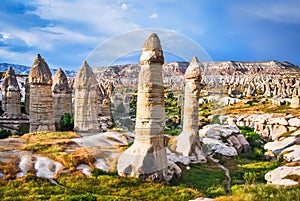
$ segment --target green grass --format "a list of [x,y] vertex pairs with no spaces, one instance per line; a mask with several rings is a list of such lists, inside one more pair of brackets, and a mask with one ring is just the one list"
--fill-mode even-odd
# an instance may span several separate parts
[[205,197],[214,197],[226,194],[222,185],[222,181],[226,179],[226,178],[223,171],[214,164],[212,163],[208,163],[203,165],[197,164],[191,164],[191,169],[189,170],[185,170],[180,178],[172,181],[171,185],[175,186],[187,187],[191,188],[196,189],[203,193]]
[[216,198],[215,201],[296,201],[300,200],[300,188],[299,186],[289,187],[277,186],[271,185],[258,184],[254,185],[237,185],[232,187],[232,196],[224,196]]
[[30,201],[37,200],[69,200],[67,201],[76,200],[185,200],[194,199],[201,196],[200,192],[196,190],[182,187],[170,186],[162,184],[150,182],[143,182],[138,179],[132,178],[124,178],[114,175],[101,175],[97,177],[92,177],[88,178],[79,176],[62,176],[57,179],[57,183],[62,186],[57,186],[45,179],[38,178],[33,175],[28,175],[25,177],[20,179],[7,181],[0,181],[0,200],[4,201],[13,200],[26,200]]

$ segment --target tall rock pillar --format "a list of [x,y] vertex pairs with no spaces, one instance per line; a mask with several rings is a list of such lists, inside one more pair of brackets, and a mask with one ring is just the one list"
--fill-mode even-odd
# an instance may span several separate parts
[[30,132],[47,131],[55,131],[55,121],[53,111],[53,100],[51,88],[52,84],[52,75],[48,65],[42,57],[38,54],[32,65],[29,76],[30,92],[29,114],[30,118]]
[[20,105],[21,99],[20,89],[17,81],[15,73],[11,66],[9,66],[7,73],[6,71],[5,77],[2,84],[2,110],[5,112],[6,116],[11,117],[15,116],[16,117],[21,114],[21,109]]
[[181,134],[177,138],[177,144],[176,151],[181,153],[185,156],[189,156],[192,161],[204,163],[206,160],[202,154],[199,136],[198,133],[199,128],[198,107],[198,103],[200,91],[200,86],[201,78],[200,67],[201,65],[197,58],[198,57],[193,57],[193,58],[188,67],[185,74],[185,82],[186,80],[185,87],[184,107],[183,128]]
[[117,168],[119,175],[126,176],[137,177],[141,179],[150,179],[156,181],[161,181],[166,180],[166,172],[168,167],[166,153],[166,146],[164,142],[165,113],[164,98],[164,91],[162,73],[162,66],[164,62],[163,53],[159,38],[156,34],[151,34],[144,44],[142,54],[140,58],[141,70],[139,75],[136,118],[135,133],[136,133],[135,140],[132,146],[125,151],[119,158]]
[[64,72],[61,68],[59,68],[56,73],[54,77],[52,88],[53,94],[53,109],[55,117],[55,125],[57,130],[60,130],[60,121],[62,116],[66,113],[72,114],[72,90],[69,86],[67,78]]
[[99,89],[97,81],[95,76],[92,70],[86,61],[84,61],[79,71],[76,76],[74,83],[75,94],[74,117],[74,130],[82,135],[86,135],[100,132],[99,131],[98,115],[99,111]]

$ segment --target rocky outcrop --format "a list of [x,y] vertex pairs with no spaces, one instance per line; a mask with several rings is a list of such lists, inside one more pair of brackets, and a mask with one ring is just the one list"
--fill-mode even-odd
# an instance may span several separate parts
[[74,117],[74,130],[81,135],[88,135],[99,132],[98,113],[99,115],[99,89],[97,81],[94,74],[92,70],[86,61],[84,61],[75,79],[74,84],[75,94]]
[[247,114],[229,118],[228,117],[227,121],[231,121],[230,119],[234,118],[238,126],[246,126],[254,128],[254,131],[264,137],[268,139],[277,140],[282,137],[282,136],[288,132],[292,132],[296,130],[300,129],[300,118],[292,115],[269,114],[268,114],[264,114]]
[[183,126],[183,130],[177,138],[177,144],[176,151],[183,154],[185,156],[190,156],[193,161],[196,162],[205,163],[206,160],[202,153],[201,148],[198,132],[199,125],[198,110],[198,102],[200,91],[200,84],[201,80],[200,65],[201,65],[197,57],[194,57],[191,62],[185,73],[185,78],[186,82],[185,86],[184,107]]
[[4,115],[10,118],[15,117],[13,118],[17,118],[21,113],[21,106],[20,108],[21,98],[20,89],[17,81],[15,73],[11,66],[10,66],[7,71],[5,75],[4,79],[2,83],[2,109],[5,113]]
[[56,73],[54,77],[52,88],[53,96],[53,109],[55,116],[55,125],[57,130],[60,130],[60,121],[62,116],[66,113],[72,114],[72,90],[69,86],[67,78],[64,72],[61,68],[59,68]]
[[126,150],[119,158],[117,167],[118,175],[136,177],[143,179],[150,179],[156,181],[162,181],[172,179],[167,174],[168,163],[166,153],[166,146],[163,133],[165,122],[164,91],[162,73],[162,65],[164,61],[163,53],[159,38],[156,34],[151,34],[149,38],[145,41],[141,57],[140,56],[141,70],[139,75],[137,105],[137,113],[135,129],[136,136],[133,145]]
[[230,157],[231,156],[235,156],[242,152],[246,153],[250,151],[250,145],[243,134],[242,135],[238,127],[234,125],[233,126],[225,125],[214,124],[212,125],[207,125],[200,129],[199,132],[200,137],[203,149],[206,155],[213,155],[217,154]]
[[55,121],[53,111],[53,100],[51,88],[52,84],[52,75],[48,66],[44,59],[38,54],[32,65],[29,76],[30,92],[30,104],[29,108],[30,120],[30,132],[47,131],[55,131]]
[[288,167],[290,166],[281,166],[269,172],[265,175],[265,178],[269,184],[279,185],[290,186],[295,185],[299,185],[299,184],[298,180],[294,180],[290,178],[292,177],[289,178],[289,176],[293,176],[297,175],[299,178],[300,174],[300,166]]

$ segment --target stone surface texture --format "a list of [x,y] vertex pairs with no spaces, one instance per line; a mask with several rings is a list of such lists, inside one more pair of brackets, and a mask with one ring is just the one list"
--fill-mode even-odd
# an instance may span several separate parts
[[16,116],[20,115],[21,111],[20,103],[21,101],[21,97],[20,90],[16,77],[15,73],[11,66],[10,66],[7,71],[4,78],[2,85],[2,109],[5,113],[5,115],[9,117]]
[[57,130],[60,130],[60,121],[62,116],[66,113],[72,114],[72,90],[69,86],[67,78],[64,72],[61,68],[59,68],[56,73],[53,80],[52,90],[53,94],[53,109],[55,117],[55,125]]
[[29,76],[30,92],[30,102],[29,106],[30,124],[30,132],[47,131],[55,131],[55,121],[53,111],[53,100],[51,88],[52,82],[52,75],[48,65],[42,57],[38,54],[32,65]]
[[143,179],[150,179],[156,181],[162,181],[167,180],[167,175],[168,165],[166,153],[166,147],[164,139],[165,116],[164,95],[164,91],[162,73],[162,65],[164,61],[163,57],[163,53],[159,38],[156,34],[151,34],[149,38],[145,41],[142,54],[140,58],[141,68],[139,76],[137,106],[137,112],[135,130],[136,135],[133,145],[124,152],[119,158],[117,167],[118,175],[136,177]]
[[186,71],[185,76],[186,84],[185,84],[184,107],[183,125],[183,129],[181,133],[177,139],[177,144],[176,151],[183,154],[185,156],[191,156],[194,162],[198,162],[205,163],[206,160],[202,153],[201,148],[198,132],[199,125],[198,110],[198,103],[200,91],[201,74],[200,69],[200,63],[197,57],[194,57],[190,63]]
[[94,133],[99,133],[99,128],[98,117],[100,104],[99,103],[99,89],[97,81],[93,72],[91,68],[85,60],[78,72],[74,82],[75,95],[74,116],[74,130],[82,135],[88,134],[87,135]]

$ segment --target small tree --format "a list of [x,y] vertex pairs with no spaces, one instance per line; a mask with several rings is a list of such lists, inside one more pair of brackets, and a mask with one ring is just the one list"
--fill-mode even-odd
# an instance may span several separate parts
[[9,130],[3,129],[5,130],[1,130],[0,133],[0,139],[4,139],[10,136],[11,135],[11,131]]
[[60,122],[61,126],[61,131],[73,131],[74,127],[74,119],[73,115],[72,115],[68,113],[64,113],[64,114],[61,118]]

